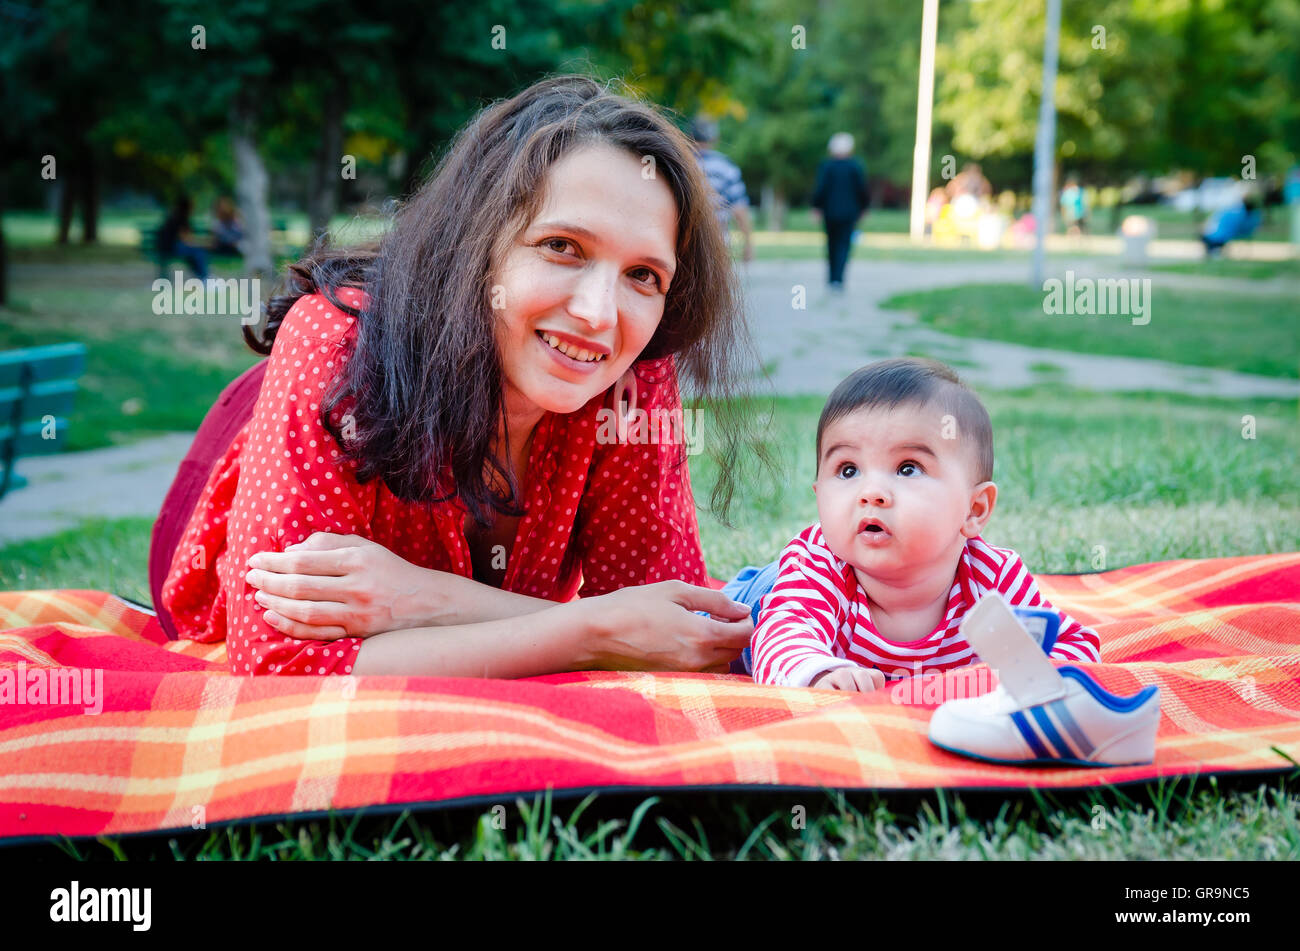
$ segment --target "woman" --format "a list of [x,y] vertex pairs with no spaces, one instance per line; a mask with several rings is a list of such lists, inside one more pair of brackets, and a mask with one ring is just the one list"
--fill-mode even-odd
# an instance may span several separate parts
[[[729,259],[688,141],[652,108],[611,93],[587,77],[562,77],[544,81],[482,112],[459,136],[431,178],[396,215],[393,228],[377,247],[319,252],[291,268],[288,293],[269,303],[267,326],[255,349],[271,354],[253,418],[215,466],[172,561],[162,597],[184,637],[226,641],[235,673],[336,673],[514,677],[588,668],[724,670],[750,639],[749,609],[708,588],[682,441],[647,438],[646,426],[607,426],[611,412],[626,419],[681,419],[678,368],[705,397],[732,395],[739,357],[751,357]],[[734,461],[745,421],[739,403],[710,402],[712,453]],[[722,465],[712,501],[725,516],[735,468]]]

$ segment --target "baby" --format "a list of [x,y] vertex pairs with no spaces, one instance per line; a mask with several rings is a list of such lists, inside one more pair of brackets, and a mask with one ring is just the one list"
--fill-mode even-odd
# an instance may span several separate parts
[[[979,659],[958,632],[960,620],[982,595],[997,589],[1014,606],[1054,609],[1042,598],[1031,575],[1014,550],[992,547],[979,536],[996,505],[991,421],[982,403],[948,366],[929,360],[905,358],[877,362],[852,373],[831,394],[818,423],[816,494],[819,522],[800,533],[781,553],[771,588],[763,600],[751,643],[754,679],[759,683],[863,691],[878,689],[889,679],[975,664]],[[1099,662],[1099,636],[1064,613],[1051,656],[1074,662]]]

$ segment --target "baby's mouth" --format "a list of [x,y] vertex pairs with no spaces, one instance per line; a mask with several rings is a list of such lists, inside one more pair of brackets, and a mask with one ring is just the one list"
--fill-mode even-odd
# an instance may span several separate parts
[[865,534],[871,537],[887,536],[891,534],[885,525],[879,519],[873,518],[865,518],[859,523],[858,530],[858,534]]

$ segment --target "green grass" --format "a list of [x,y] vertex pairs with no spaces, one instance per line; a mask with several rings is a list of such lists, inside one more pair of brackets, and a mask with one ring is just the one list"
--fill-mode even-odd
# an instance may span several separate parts
[[66,588],[108,591],[144,603],[151,603],[148,579],[148,556],[153,520],[145,518],[87,520],[74,529],[38,539],[13,543],[0,549],[0,590],[40,590]]
[[1273,261],[1242,260],[1218,257],[1198,261],[1153,265],[1149,269],[1153,271],[1219,278],[1236,278],[1248,280],[1270,280],[1278,278],[1300,279],[1300,259]]
[[942,790],[923,796],[823,793],[761,795],[669,794],[639,799],[616,795],[559,801],[547,794],[477,809],[449,809],[416,816],[405,810],[394,819],[357,813],[321,820],[244,824],[180,835],[56,843],[62,854],[79,859],[290,861],[387,859],[417,861],[476,860],[550,861],[561,860],[1126,860],[1285,860],[1300,857],[1300,800],[1283,780],[1246,788],[1212,778],[1154,782],[1144,786],[1055,794],[960,796]]
[[1300,377],[1300,309],[1295,291],[1244,296],[1227,291],[1191,291],[1163,285],[1157,276],[1150,284],[1149,323],[1135,325],[1129,317],[1109,315],[1061,315],[1044,313],[1045,292],[1016,284],[982,284],[895,295],[882,303],[887,308],[916,312],[923,323],[952,335],[998,340],[1075,352],[1153,358],[1187,365],[1212,367],[1290,379]]
[[[101,213],[98,225],[99,248],[139,248],[141,230],[158,227],[162,222],[166,212],[128,211],[105,209]],[[13,250],[32,249],[43,250],[56,247],[57,221],[53,215],[37,211],[7,211],[3,217],[6,241]],[[380,218],[339,214],[330,219],[330,228],[336,239],[359,240],[381,233],[384,227]],[[272,221],[284,221],[286,228],[284,238],[287,243],[301,247],[307,243],[309,236],[309,217],[299,211],[271,209]],[[91,250],[79,244],[81,236],[79,221],[75,221],[70,233],[71,248]],[[207,211],[194,213],[191,222],[195,227],[210,227],[211,222]]]

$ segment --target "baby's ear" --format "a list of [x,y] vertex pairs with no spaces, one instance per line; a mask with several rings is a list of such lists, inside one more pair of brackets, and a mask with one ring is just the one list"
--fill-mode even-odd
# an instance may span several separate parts
[[996,505],[997,487],[993,481],[986,481],[975,486],[972,492],[968,514],[962,528],[962,534],[970,539],[979,535],[989,520]]

